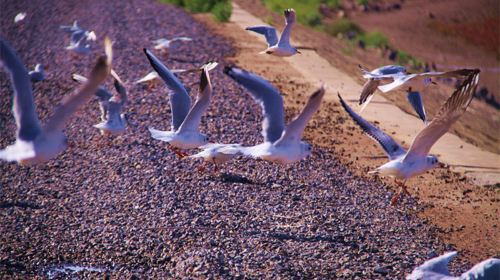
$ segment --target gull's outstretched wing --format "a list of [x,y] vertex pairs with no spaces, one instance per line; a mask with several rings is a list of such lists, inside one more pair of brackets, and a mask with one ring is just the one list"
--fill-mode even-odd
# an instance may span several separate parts
[[460,86],[444,104],[428,126],[427,126],[417,134],[409,150],[405,160],[410,160],[415,156],[419,157],[426,156],[429,152],[431,148],[439,138],[443,136],[465,111],[472,100],[479,80],[479,69],[471,70],[468,76]]
[[78,25],[77,21],[75,20],[71,26],[69,26],[61,25],[60,28],[61,29],[68,33],[73,33],[73,32],[81,30],[81,29]]
[[192,38],[188,37],[175,37],[170,40],[171,42],[178,41],[192,41]]
[[167,86],[171,91],[169,94],[172,113],[172,130],[175,131],[181,126],[189,112],[191,108],[191,99],[185,88],[182,84],[168,68],[155,56],[147,49],[143,49],[150,63],[153,68],[164,81]]
[[295,142],[299,142],[302,138],[303,133],[306,126],[308,122],[313,115],[319,108],[325,92],[324,86],[322,84],[321,88],[314,92],[309,98],[307,103],[299,115],[289,123],[279,140],[274,144],[277,146],[281,144],[291,143]]
[[273,143],[280,138],[284,130],[284,118],[283,99],[278,90],[267,81],[261,77],[253,73],[234,67],[225,67],[224,72],[225,73],[248,90],[253,98],[261,107],[264,118],[262,126],[263,127],[262,134],[264,138],[264,142],[269,142]]
[[410,80],[420,76],[417,74],[411,74],[407,75],[403,75],[395,76],[393,82],[388,84],[382,85],[378,87],[379,90],[385,93],[396,89],[406,83]]
[[209,106],[211,98],[212,92],[212,87],[208,70],[204,68],[200,76],[200,84],[199,93],[196,101],[192,108],[189,112],[181,126],[179,127],[179,131],[198,131],[202,116]]
[[113,94],[113,96],[110,101],[113,101],[123,106],[127,100],[127,91],[124,83],[120,78],[117,73],[113,70],[111,70],[111,75],[113,76],[114,80],[114,85],[115,89],[118,94]]
[[373,95],[380,83],[380,80],[378,80],[370,78],[363,86],[360,96],[359,101],[359,105],[365,103],[370,96]]
[[420,93],[416,91],[409,91],[407,94],[407,98],[413,108],[418,115],[421,120],[425,123],[427,123],[426,114],[422,98]]
[[[109,100],[113,95],[113,94],[108,91],[104,86],[99,86],[95,93],[95,94],[100,102],[105,102]],[[75,81],[83,84],[87,82],[88,80],[87,78],[81,75],[74,73],[76,74],[72,74],[72,79]]]
[[[449,252],[437,257],[427,261],[423,264],[414,269],[411,275],[407,276],[406,280],[416,280],[427,279],[432,276],[436,276],[432,279],[447,279],[446,276],[451,276],[448,269],[448,265],[451,260],[456,257],[457,253],[456,251],[452,251],[454,252]],[[440,276],[442,278],[436,278]]]
[[111,47],[111,41],[106,36],[105,41],[105,46],[106,56],[99,57],[92,71],[88,80],[77,93],[66,97],[62,100],[61,104],[55,111],[53,116],[49,119],[44,128],[47,132],[57,131],[61,131],[64,127],[65,124],[76,110],[93,96],[100,85],[104,81],[111,71],[112,54]]
[[290,42],[291,30],[296,20],[296,14],[294,10],[295,9],[286,9],[284,12],[285,17],[286,21],[286,25],[280,37],[278,44],[281,47],[290,47]]
[[274,45],[278,44],[278,38],[277,33],[275,28],[270,26],[253,26],[251,27],[247,27],[246,30],[252,31],[261,34],[265,36],[268,47],[274,46]]
[[28,141],[35,139],[40,134],[42,130],[36,111],[32,91],[32,86],[28,72],[21,60],[11,46],[0,36],[0,62],[9,73],[14,92],[13,103],[13,113],[17,127],[17,138]]
[[494,258],[490,258],[479,263],[475,265],[469,270],[461,275],[460,279],[488,280],[489,279],[500,279],[500,259]]
[[[155,71],[151,71],[153,72],[150,72],[140,79],[135,82],[135,84],[141,83],[153,80],[159,77],[158,73]],[[171,72],[175,73],[174,70]]]
[[341,104],[351,117],[362,129],[368,136],[378,142],[384,150],[390,160],[395,159],[405,154],[406,152],[403,147],[398,144],[388,135],[381,130],[364,119],[353,111],[345,102],[339,94],[339,97]]

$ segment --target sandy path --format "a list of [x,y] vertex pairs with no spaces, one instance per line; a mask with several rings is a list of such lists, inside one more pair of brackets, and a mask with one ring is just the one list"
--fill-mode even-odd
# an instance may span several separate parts
[[[439,159],[451,166],[453,170],[464,173],[479,185],[500,183],[500,155],[486,151],[464,141],[452,133],[447,133],[432,147],[431,153],[438,155]],[[348,75],[332,65],[314,51],[303,51],[303,55],[297,55],[289,58],[285,58],[296,71],[300,72],[309,83],[319,85],[322,81],[328,85],[329,92],[326,96],[327,99],[338,101],[337,92],[340,92],[344,99],[348,100],[353,108],[358,108],[357,101],[362,86]],[[379,121],[378,126],[387,131],[396,131],[394,137],[398,142],[411,143],[416,134],[424,127],[423,123],[417,118],[403,111],[379,94],[377,94],[370,105],[363,113],[363,117],[372,122]],[[257,25],[267,25],[263,21],[242,9],[241,7],[234,3],[231,20],[243,29],[248,26]],[[263,36],[251,32],[251,36],[265,43]],[[295,44],[301,46],[308,45],[295,39]]]

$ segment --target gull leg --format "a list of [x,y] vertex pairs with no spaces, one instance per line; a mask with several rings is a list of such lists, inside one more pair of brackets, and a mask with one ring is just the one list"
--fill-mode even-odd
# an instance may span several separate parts
[[198,170],[199,173],[201,173],[205,172],[206,168],[204,167],[208,164],[207,163],[206,161],[202,161],[204,162],[199,166],[197,170]]
[[213,168],[214,175],[218,175],[219,174],[219,170],[218,166],[214,161],[214,170]]
[[391,206],[392,206],[396,205],[400,197],[403,193],[407,194],[409,197],[410,195],[405,184],[406,182],[406,180],[405,179],[402,183],[396,180],[395,179],[396,184],[400,187],[398,193],[394,195],[391,199]]
[[175,147],[171,146],[172,145],[168,145],[167,147],[170,151],[174,152],[177,156],[178,157],[182,159],[183,158],[187,156],[187,155],[188,154],[184,153]]

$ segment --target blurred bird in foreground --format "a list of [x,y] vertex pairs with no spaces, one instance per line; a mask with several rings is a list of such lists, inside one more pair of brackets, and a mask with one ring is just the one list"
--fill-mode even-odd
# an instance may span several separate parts
[[500,279],[500,259],[492,258],[485,260],[475,265],[469,270],[456,277],[451,275],[448,269],[448,265],[451,260],[457,256],[457,251],[452,251],[427,261],[423,264],[414,269],[412,273],[405,278],[408,280],[496,280]]
[[36,112],[32,91],[32,87],[29,75],[24,65],[10,45],[2,38],[0,38],[0,60],[4,68],[9,72],[13,90],[13,114],[17,125],[16,142],[0,151],[0,159],[8,161],[16,161],[21,164],[25,165],[43,163],[55,157],[67,147],[67,139],[63,132],[65,125],[76,111],[91,98],[98,86],[104,81],[111,71],[112,52],[110,39],[105,38],[106,56],[99,57],[90,75],[89,79],[77,93],[65,97],[48,120],[45,125],[42,126]]

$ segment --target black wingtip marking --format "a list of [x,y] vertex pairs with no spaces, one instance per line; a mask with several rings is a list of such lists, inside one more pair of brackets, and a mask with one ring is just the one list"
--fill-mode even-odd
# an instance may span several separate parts
[[209,82],[208,79],[208,74],[206,70],[204,69],[203,68],[200,78],[200,92],[204,91],[206,87],[207,87]]

